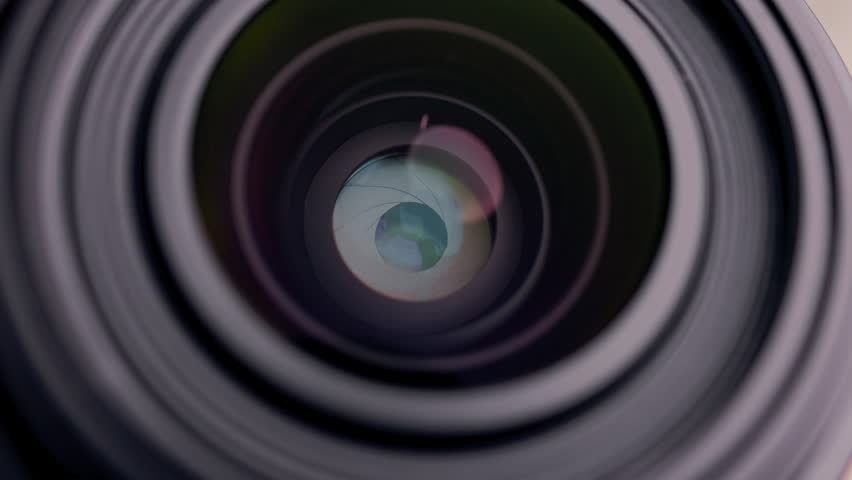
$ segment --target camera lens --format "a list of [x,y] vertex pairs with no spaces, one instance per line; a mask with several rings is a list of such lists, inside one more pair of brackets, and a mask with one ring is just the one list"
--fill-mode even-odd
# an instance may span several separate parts
[[842,133],[852,120],[849,84],[805,8],[786,2],[431,0],[427,2],[316,0],[234,2],[0,2],[0,121],[0,239],[0,343],[5,427],[22,470],[47,478],[66,470],[84,478],[194,478],[549,479],[820,478],[840,475],[848,460],[850,381],[849,322],[852,186],[852,137]]

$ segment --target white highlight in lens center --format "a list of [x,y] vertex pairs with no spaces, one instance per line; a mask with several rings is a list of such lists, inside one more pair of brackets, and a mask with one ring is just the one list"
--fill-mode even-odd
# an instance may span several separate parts
[[[429,162],[428,156],[382,156],[368,162],[351,175],[338,196],[332,219],[336,246],[346,265],[361,282],[375,291],[391,298],[408,301],[431,301],[447,296],[464,287],[484,266],[491,253],[492,234],[488,216],[488,208],[461,181]],[[440,245],[440,258],[435,261],[426,250],[415,251],[415,241],[427,241],[422,247],[428,249],[429,235],[443,240],[443,232],[433,228],[417,233],[415,223],[427,218],[426,208],[411,208],[411,204],[420,204],[437,213],[446,230],[446,245]],[[383,218],[407,224],[414,233],[406,233],[412,241],[409,249],[403,249],[405,239],[386,244],[385,232],[377,232]],[[396,209],[422,216],[402,221],[390,210],[407,203],[409,207]],[[380,254],[378,244],[383,250],[384,257]]]

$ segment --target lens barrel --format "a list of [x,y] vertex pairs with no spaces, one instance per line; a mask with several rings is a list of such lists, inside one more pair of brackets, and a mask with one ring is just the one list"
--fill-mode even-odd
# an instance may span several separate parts
[[852,310],[852,233],[848,220],[852,199],[852,82],[807,7],[794,2],[648,0],[356,2],[333,0],[206,2],[46,2],[0,2],[0,288],[3,424],[0,470],[8,478],[52,476],[91,478],[577,478],[840,478],[849,462],[852,389]]

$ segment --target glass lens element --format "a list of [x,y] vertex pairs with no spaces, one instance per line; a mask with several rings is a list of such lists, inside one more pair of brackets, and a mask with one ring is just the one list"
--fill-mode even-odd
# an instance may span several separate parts
[[393,207],[380,217],[375,233],[375,241],[378,252],[386,262],[396,267],[416,272],[432,268],[441,258],[447,246],[448,233],[444,221],[435,211],[424,203],[404,202]]
[[489,220],[490,208],[486,199],[478,197],[466,182],[447,168],[446,159],[448,154],[434,149],[414,148],[407,151],[380,155],[368,161],[351,175],[344,185],[336,201],[333,217],[333,226],[336,246],[346,265],[361,282],[382,295],[405,301],[432,301],[446,296],[464,287],[486,265],[492,249],[492,226]]

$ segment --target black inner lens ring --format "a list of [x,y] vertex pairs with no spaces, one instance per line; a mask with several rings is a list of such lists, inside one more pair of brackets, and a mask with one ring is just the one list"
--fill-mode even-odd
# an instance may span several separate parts
[[[517,218],[523,210],[542,211],[542,197],[522,151],[483,118],[443,99],[426,96],[403,95],[372,102],[341,121],[333,121],[333,128],[363,132],[340,149],[333,148],[337,143],[321,135],[314,144],[323,146],[308,153],[305,164],[309,166],[323,165],[318,172],[311,170],[301,175],[291,176],[291,186],[308,184],[301,179],[313,179],[302,203],[300,190],[291,196],[288,218],[305,218],[305,247],[319,282],[306,288],[323,289],[359,319],[350,326],[352,334],[363,337],[366,325],[385,332],[383,349],[418,348],[422,352],[445,350],[471,336],[469,321],[479,318],[500,296],[503,304],[517,292],[523,293],[535,279],[531,271],[546,252],[541,246],[545,225],[529,224],[535,217],[527,218],[525,228],[498,228],[500,222],[512,227],[524,224]],[[501,155],[505,165],[512,168],[515,179],[527,194],[519,203],[511,184],[507,184],[502,203],[490,218],[496,228],[495,249],[485,269],[461,290],[447,297],[425,303],[412,303],[384,297],[356,281],[336,251],[329,221],[337,196],[347,178],[370,153],[410,144],[418,135],[418,124],[411,122],[394,123],[394,119],[411,120],[412,113],[428,109],[435,121],[464,125],[477,133]],[[441,155],[448,168],[483,197],[489,194],[477,172],[451,155]],[[418,334],[416,346],[400,342],[400,323],[421,331],[432,331],[430,335]],[[288,245],[299,242],[300,231],[281,228],[278,244]],[[381,111],[380,120],[392,122],[371,129],[366,118]],[[284,282],[299,258],[293,255],[289,260],[291,268],[284,268],[279,278]],[[369,330],[370,342],[379,332]],[[343,316],[327,315],[323,317],[338,320]],[[300,211],[308,212],[310,216],[300,217]],[[299,248],[287,251],[303,251]]]
[[[623,103],[603,103],[591,110],[558,77],[526,53],[477,30],[445,22],[411,21],[363,26],[320,43],[277,74],[279,84],[267,88],[242,136],[234,204],[227,207],[235,224],[248,220],[236,245],[251,268],[230,265],[249,297],[265,312],[264,317],[294,343],[335,364],[371,376],[383,376],[395,371],[420,372],[432,379],[450,372],[477,371],[475,378],[491,378],[480,370],[497,371],[496,362],[520,366],[501,370],[512,376],[558,360],[578,349],[613,320],[647,268],[665,216],[666,170],[661,136],[620,135],[638,122],[658,122],[653,113],[642,109],[641,90],[626,91]],[[273,212],[288,195],[292,206],[307,197],[315,175],[334,151],[359,131],[344,129],[318,143],[312,139],[335,129],[322,125],[353,106],[386,96],[414,91],[480,107],[500,123],[515,145],[503,151],[524,150],[541,177],[541,185],[523,179],[530,167],[497,155],[519,201],[517,219],[522,217],[520,266],[502,288],[491,289],[477,302],[464,305],[468,313],[453,315],[427,304],[406,304],[363,291],[340,304],[315,274],[314,257],[341,266],[335,255],[312,254],[297,226],[304,223],[303,204],[285,214]],[[417,122],[428,109],[416,108],[395,119],[391,110],[363,114],[362,130],[395,121]],[[349,59],[377,50],[379,45],[392,45],[382,57],[368,58],[342,71],[331,71]],[[395,321],[422,333],[407,341],[386,327]],[[337,188],[370,154],[352,157],[349,170],[338,174]],[[474,310],[508,315],[507,321],[480,321]],[[529,236],[557,217],[554,231],[546,231],[540,242]],[[540,275],[529,275],[537,253],[545,255]],[[526,283],[535,287],[519,296],[517,307],[506,301]],[[326,153],[304,162],[311,144]],[[446,58],[440,46],[452,46],[458,57]],[[337,193],[329,189],[322,200],[331,206]],[[325,249],[317,250],[333,253],[331,235],[325,234]],[[436,48],[411,54],[414,45],[426,44]],[[500,65],[504,76],[495,78],[488,65]],[[497,220],[497,236],[513,228]],[[533,350],[531,343],[543,340],[552,346]],[[600,107],[610,111],[601,125]],[[438,123],[459,124],[450,116]],[[587,283],[599,285],[586,296]],[[513,85],[526,85],[523,91],[514,90]],[[611,226],[618,235],[605,234]],[[544,196],[544,201],[525,200]],[[358,282],[349,283],[357,292]]]

